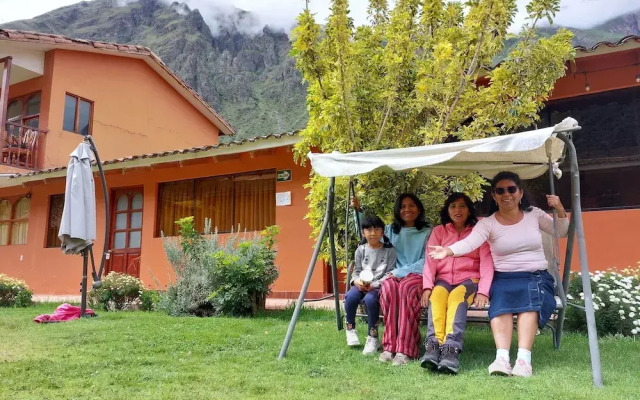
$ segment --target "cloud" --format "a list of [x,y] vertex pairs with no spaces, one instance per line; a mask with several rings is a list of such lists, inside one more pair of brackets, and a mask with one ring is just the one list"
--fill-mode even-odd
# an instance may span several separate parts
[[[634,11],[640,11],[640,3],[636,0],[562,0],[560,6],[560,10],[556,15],[554,19],[554,25],[583,29],[589,29],[615,18]],[[525,7],[528,2],[527,0],[517,0],[518,12],[510,31],[517,32],[525,21],[526,15]],[[548,25],[545,21],[543,25]]]
[[[213,32],[218,32],[221,26],[235,26],[240,32],[254,34],[261,32],[264,26],[268,25],[274,30],[282,30],[288,33],[295,24],[295,19],[305,6],[305,0],[183,0],[192,9],[199,9],[205,20],[210,26]],[[584,29],[590,28],[627,13],[640,10],[640,3],[636,0],[562,0],[560,10],[555,19],[553,24]],[[350,10],[350,15],[356,25],[367,24],[367,10],[370,0],[349,0]],[[324,24],[330,13],[331,0],[309,0],[309,7],[315,15],[318,22]],[[526,14],[525,7],[529,0],[517,0],[519,12],[515,16],[511,31],[517,32],[526,20]],[[251,12],[251,17],[246,16],[239,20],[233,18],[239,8]],[[396,1],[390,0],[391,7]]]
[[[296,16],[302,11],[305,5],[305,0],[182,0],[191,10],[198,9],[214,34],[218,33],[222,29],[234,28],[243,33],[256,34],[260,33],[266,24],[274,30],[290,31],[294,25]],[[561,9],[555,19],[556,24],[565,26],[586,29],[630,12],[640,10],[640,3],[636,0],[562,0]],[[3,10],[0,16],[0,22],[6,22],[33,17],[63,6],[78,2],[78,0],[0,0]],[[368,0],[349,0],[351,16],[357,26],[367,23]],[[324,24],[330,13],[331,0],[309,0],[310,9],[316,14],[317,21]],[[526,14],[524,10],[528,0],[517,0],[520,12],[517,13],[511,31],[518,31],[525,20]],[[115,0],[122,5],[139,0]],[[237,10],[245,10],[251,12],[239,14]],[[171,4],[174,0],[162,0],[167,4]],[[178,11],[184,13],[184,9]]]

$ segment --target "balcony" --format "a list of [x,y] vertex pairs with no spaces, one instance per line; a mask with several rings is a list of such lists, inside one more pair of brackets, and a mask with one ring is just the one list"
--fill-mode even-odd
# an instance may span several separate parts
[[9,122],[6,125],[6,129],[1,132],[1,145],[0,165],[24,169],[34,170],[37,169],[38,157],[38,147],[41,136],[48,131]]

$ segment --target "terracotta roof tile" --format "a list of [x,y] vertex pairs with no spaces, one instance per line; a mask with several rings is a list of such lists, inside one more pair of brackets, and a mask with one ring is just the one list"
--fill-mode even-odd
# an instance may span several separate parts
[[[172,150],[152,153],[148,153],[124,157],[103,161],[101,165],[111,165],[139,159],[156,158],[179,154],[196,153],[224,147],[239,146],[245,143],[252,143],[260,140],[264,140],[272,138],[279,139],[283,137],[289,137],[296,136],[299,131],[276,134],[273,134],[240,140],[233,141],[229,143],[222,143],[214,145],[208,145],[189,148]],[[67,166],[58,167],[22,174],[15,174],[9,177],[11,179],[23,177],[33,176],[55,172],[65,170]]]
[[612,48],[621,46],[630,41],[634,41],[640,43],[640,36],[636,35],[628,35],[615,42],[605,41],[601,41],[590,47],[580,46],[575,46],[575,49],[582,52],[588,53],[596,51],[599,47],[604,46]]

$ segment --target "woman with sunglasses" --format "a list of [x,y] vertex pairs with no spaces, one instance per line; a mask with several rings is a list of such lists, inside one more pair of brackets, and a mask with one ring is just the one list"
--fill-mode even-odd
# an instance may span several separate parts
[[[527,377],[532,376],[531,357],[531,350],[538,327],[543,328],[555,308],[553,277],[547,272],[547,264],[542,245],[541,231],[553,235],[553,218],[540,209],[529,206],[523,194],[519,176],[512,172],[502,171],[495,176],[491,185],[492,196],[494,200],[492,215],[478,222],[468,237],[447,247],[433,246],[429,248],[429,256],[437,260],[450,256],[461,256],[479,248],[486,240],[489,244],[495,271],[490,291],[489,318],[497,350],[495,360],[489,367],[490,375],[499,375]],[[569,222],[564,207],[557,196],[547,195],[547,204],[556,210],[558,218],[558,232],[560,236],[567,236]],[[509,353],[513,328],[513,315],[517,315],[518,352],[516,361],[512,369],[510,364]]]

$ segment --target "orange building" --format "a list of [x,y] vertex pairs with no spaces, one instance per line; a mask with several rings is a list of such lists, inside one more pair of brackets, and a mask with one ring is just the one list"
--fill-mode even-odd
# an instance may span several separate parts
[[[239,225],[250,232],[274,224],[280,225],[278,264],[282,278],[273,287],[275,294],[285,295],[302,281],[313,245],[308,224],[303,219],[307,211],[305,184],[310,170],[294,165],[291,147],[298,139],[295,134],[278,134],[218,145],[219,135],[233,135],[229,124],[222,118],[148,49],[143,47],[71,39],[56,35],[0,30],[0,70],[3,74],[0,108],[2,154],[0,161],[0,272],[26,280],[36,294],[57,295],[78,294],[81,275],[81,257],[61,254],[57,237],[64,197],[66,169],[70,154],[87,133],[92,135],[104,164],[109,191],[112,220],[108,241],[111,255],[107,270],[126,272],[139,277],[152,288],[157,280],[164,287],[173,274],[163,251],[161,234],[176,235],[175,219],[194,214],[198,226],[202,226],[205,217],[212,218],[221,233]],[[103,192],[97,182],[97,249],[102,249],[105,224]],[[314,278],[315,296],[323,294],[322,272]],[[281,193],[283,204],[276,206],[276,193]],[[279,170],[282,179],[275,178]]]
[[[113,218],[108,239],[112,257],[107,268],[139,276],[148,286],[165,285],[173,276],[162,247],[161,231],[168,235],[175,234],[174,220],[192,214],[200,227],[205,217],[212,217],[221,232],[239,224],[250,231],[272,224],[280,225],[278,264],[281,273],[273,288],[273,297],[297,297],[314,245],[306,219],[308,168],[293,164],[291,147],[297,140],[296,134],[280,134],[218,145],[218,135],[233,135],[232,128],[148,49],[143,47],[71,39],[55,35],[0,30],[0,67],[4,67],[0,105],[2,155],[0,159],[0,272],[26,280],[37,294],[77,295],[81,276],[81,257],[62,255],[57,238],[69,154],[87,133],[93,135],[105,168]],[[555,124],[568,115],[576,118],[584,129],[574,135],[580,161],[585,232],[591,270],[635,265],[640,256],[634,245],[636,231],[640,223],[640,189],[636,184],[640,175],[640,37],[633,36],[616,43],[601,43],[589,49],[578,48],[576,61],[568,65],[568,74],[557,82],[538,127]],[[310,283],[308,297],[320,297],[330,289],[329,269],[319,264]],[[97,187],[97,249],[103,249],[104,198]],[[532,183],[533,196],[548,190],[545,178]],[[558,190],[569,205],[567,179],[562,179]],[[286,199],[282,205],[275,205],[276,192]],[[275,177],[281,170],[283,181]]]

